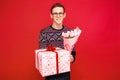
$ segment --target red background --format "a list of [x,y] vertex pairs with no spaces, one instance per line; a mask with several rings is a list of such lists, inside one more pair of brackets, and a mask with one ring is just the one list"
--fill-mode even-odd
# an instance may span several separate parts
[[70,26],[71,28],[75,28],[75,26],[80,26],[78,27],[82,29],[82,33],[80,38],[76,45],[77,52],[76,61],[76,62],[72,64],[71,69],[71,80],[120,80],[120,26],[120,4],[119,0],[65,0],[67,1],[59,0],[26,0],[0,0],[0,20],[1,18],[0,25],[0,46],[1,44],[0,51],[0,80],[44,80],[36,69],[35,66],[35,59],[34,50],[39,48],[38,47],[38,41],[39,31],[43,28],[51,24],[51,20],[49,14],[50,6],[54,3],[59,1],[60,2],[66,7],[67,16],[64,22],[64,25]]

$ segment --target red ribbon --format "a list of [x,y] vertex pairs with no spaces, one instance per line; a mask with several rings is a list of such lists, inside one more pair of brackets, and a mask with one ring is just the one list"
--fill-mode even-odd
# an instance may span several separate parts
[[46,50],[49,51],[55,51],[57,49],[53,46],[48,46]]
[[54,51],[57,49],[53,46],[48,46],[46,50],[48,51],[52,51],[56,53],[56,67],[57,75],[59,73],[58,60],[58,53]]

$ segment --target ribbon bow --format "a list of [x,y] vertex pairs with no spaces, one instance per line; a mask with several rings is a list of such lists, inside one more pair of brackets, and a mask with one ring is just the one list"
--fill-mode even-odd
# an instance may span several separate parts
[[48,46],[46,50],[47,51],[55,51],[57,49],[53,46]]

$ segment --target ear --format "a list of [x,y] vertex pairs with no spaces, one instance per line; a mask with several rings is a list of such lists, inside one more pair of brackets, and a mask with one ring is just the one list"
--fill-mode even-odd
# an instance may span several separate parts
[[53,17],[51,13],[50,12],[50,17],[52,20]]
[[66,17],[66,13],[64,13],[64,19]]

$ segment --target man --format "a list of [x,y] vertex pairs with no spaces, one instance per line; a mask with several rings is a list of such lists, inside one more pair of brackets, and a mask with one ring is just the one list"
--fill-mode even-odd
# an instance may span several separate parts
[[[64,49],[63,39],[62,36],[62,32],[65,32],[70,31],[70,28],[63,26],[63,21],[66,16],[66,14],[65,9],[63,5],[59,3],[54,4],[51,8],[51,11],[50,16],[53,21],[52,25],[48,26],[47,28],[43,29],[40,31],[39,42],[39,48],[41,49],[49,47],[47,46],[52,46],[59,47]],[[63,73],[49,76],[46,77],[46,80],[70,80],[70,72],[65,72],[67,73]],[[76,56],[75,48],[72,52],[71,50],[71,54],[70,59],[71,63],[75,61],[75,54]]]

